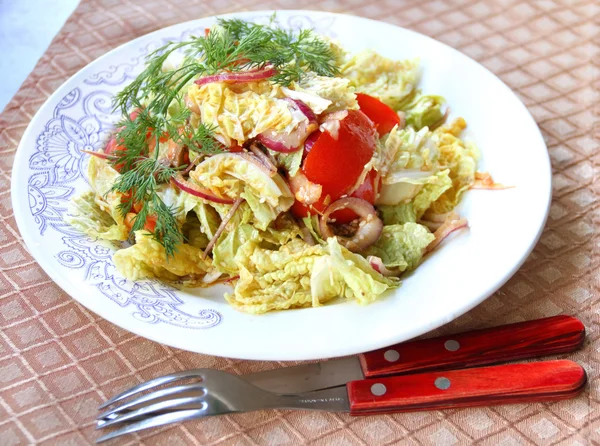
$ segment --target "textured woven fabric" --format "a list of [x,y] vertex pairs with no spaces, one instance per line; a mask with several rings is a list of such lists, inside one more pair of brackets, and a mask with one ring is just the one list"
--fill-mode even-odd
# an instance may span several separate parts
[[568,357],[584,365],[591,381],[585,393],[573,400],[548,404],[530,404],[354,418],[337,414],[282,411],[267,411],[215,418],[168,427],[124,438],[116,444],[149,444],[290,445],[310,443],[328,445],[424,444],[429,445],[480,444],[555,444],[568,445],[600,443],[600,397],[598,389],[600,366],[600,303],[598,257],[599,188],[598,103],[600,87],[597,16],[600,6],[596,1],[543,0],[528,2],[509,0],[425,0],[421,1],[323,0],[240,1],[232,0],[83,0],[12,101],[0,116],[0,392],[0,446],[32,443],[82,445],[94,442],[93,420],[99,403],[122,389],[161,374],[195,367],[213,367],[240,374],[279,366],[275,363],[230,360],[182,352],[132,335],[88,312],[54,284],[30,256],[17,230],[10,202],[9,183],[16,147],[28,123],[47,97],[74,72],[118,45],[162,27],[193,18],[248,9],[293,8],[319,9],[353,14],[386,21],[421,32],[454,47],[483,64],[513,88],[532,113],[543,132],[553,164],[553,202],[548,223],[536,249],[516,275],[492,298],[437,332],[446,332],[483,327],[559,314],[575,314],[585,323],[588,335],[584,349]]

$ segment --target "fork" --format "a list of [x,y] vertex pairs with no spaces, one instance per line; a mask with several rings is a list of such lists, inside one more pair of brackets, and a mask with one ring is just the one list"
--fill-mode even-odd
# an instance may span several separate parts
[[266,409],[292,409],[348,412],[352,415],[365,415],[398,412],[479,406],[486,405],[560,400],[574,397],[584,389],[587,379],[585,371],[576,363],[566,360],[546,361],[433,372],[353,381],[339,387],[298,394],[279,394],[259,388],[238,376],[212,369],[198,369],[188,372],[182,372],[149,381],[109,400],[100,407],[106,407],[162,385],[188,378],[200,378],[201,382],[161,389],[134,399],[99,415],[97,428],[121,427],[97,439],[101,442],[126,434],[158,426],[217,415]]
[[[575,351],[584,343],[585,327],[577,318],[562,315],[403,343],[355,356],[252,373],[241,378],[211,369],[188,370],[157,378],[138,385],[106,401],[100,408],[120,404],[98,416],[97,428],[123,427],[99,439],[101,441],[138,430],[207,416],[271,408],[310,409],[336,411],[349,411],[353,415],[399,411],[472,406],[516,402],[562,399],[576,395],[585,386],[586,376],[580,366],[569,361],[555,361],[483,367],[508,361]],[[195,380],[190,384],[181,384],[182,380]],[[457,370],[477,366],[469,370]]]
[[[276,394],[255,386],[238,376],[214,369],[196,369],[185,372],[181,372],[151,380],[135,387],[105,402],[99,408],[104,408],[112,404],[150,389],[179,380],[192,378],[201,379],[200,383],[187,384],[154,391],[100,414],[97,418],[97,429],[134,422],[120,429],[109,433],[97,439],[98,443],[126,434],[158,426],[216,415],[276,408],[287,409],[308,409],[332,411],[349,411],[345,386],[300,394]],[[314,401],[322,402],[324,406],[317,408],[310,407]],[[129,410],[134,407],[145,403],[150,403],[138,409]]]

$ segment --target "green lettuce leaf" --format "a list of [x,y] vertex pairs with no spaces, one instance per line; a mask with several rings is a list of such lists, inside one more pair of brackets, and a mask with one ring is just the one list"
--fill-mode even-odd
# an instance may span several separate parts
[[[452,181],[449,176],[450,171],[448,169],[420,180],[415,180],[383,186],[378,202],[393,203],[402,199],[405,201],[392,205],[378,205],[384,224],[399,224],[418,221],[431,206],[443,193],[452,187]],[[405,191],[410,189],[410,194],[405,193]]]
[[155,278],[172,282],[180,282],[186,285],[201,285],[203,276],[211,269],[210,261],[202,259],[202,252],[198,247],[187,244],[181,244],[177,246],[177,250],[173,256],[168,259],[163,246],[152,238],[146,231],[136,231],[135,236],[136,245],[114,252],[113,260],[119,272],[128,279],[133,281],[148,278]]
[[296,152],[286,153],[277,152],[267,149],[276,162],[277,167],[285,169],[289,174],[290,177],[294,177],[300,168],[302,160],[303,154],[303,150],[297,150]]
[[65,216],[65,221],[77,229],[92,237],[112,241],[122,241],[127,240],[129,232],[128,228],[122,223],[117,223],[108,212],[105,212],[97,203],[95,197],[95,192],[88,191],[73,199],[71,203],[69,215]]
[[375,256],[381,258],[386,268],[396,272],[400,272],[414,269],[419,265],[421,261],[426,248],[435,238],[434,236],[426,227],[416,223],[408,223],[397,225],[384,226],[382,234],[379,240],[363,253],[368,256]]
[[371,50],[364,50],[351,57],[341,68],[342,76],[350,80],[356,91],[376,97],[397,111],[405,102],[406,98],[410,96],[415,90],[420,77],[419,60],[395,61],[382,56]]
[[319,227],[319,219],[318,215],[314,215],[303,218],[303,222],[310,233],[317,243],[324,244],[327,242],[321,237]]
[[199,202],[193,207],[193,211],[196,215],[199,221],[200,226],[200,230],[206,235],[208,239],[212,239],[221,223],[221,219],[217,211],[211,206],[203,202]]
[[288,96],[301,100],[307,104],[316,114],[327,113],[342,110],[349,110],[358,109],[358,105],[356,95],[349,79],[334,77],[321,76],[309,74],[305,76],[298,82],[293,82],[290,88],[293,92],[285,91]]
[[[426,202],[417,205],[420,209],[431,207],[432,212],[441,214],[451,211],[459,202],[463,192],[474,183],[478,156],[477,148],[473,145],[463,142],[458,136],[466,126],[465,120],[459,118],[449,125],[441,127],[432,132],[425,127],[418,131],[411,127],[400,130],[394,128],[387,137],[383,139],[383,148],[377,152],[377,164],[382,177],[382,185],[380,195],[377,200],[377,205],[394,205],[412,201],[426,184],[430,184],[432,189],[428,191],[431,195],[438,195],[430,205],[431,198],[424,195],[419,196]],[[447,170],[451,184],[439,176],[439,171]]]
[[242,223],[234,225],[220,236],[213,249],[213,264],[217,271],[233,276],[239,274],[239,266],[234,259],[240,247],[250,240],[257,242],[261,248],[270,249],[277,249],[281,246],[300,236],[300,228],[293,218],[286,214],[282,214],[275,222],[264,231],[260,231],[256,229],[251,225],[247,223]]
[[379,205],[377,208],[384,225],[393,225],[402,224],[410,222],[415,223],[417,219],[416,213],[412,203],[403,203],[396,205]]
[[[197,166],[195,170],[190,172],[190,181],[221,195],[234,198],[243,197],[252,211],[254,226],[261,230],[265,230],[271,222],[275,220],[279,214],[288,210],[294,202],[294,197],[286,183],[278,172],[272,178],[262,170],[258,165],[239,156],[229,153],[212,156]],[[213,206],[218,210],[224,206]]]
[[426,127],[430,128],[441,120],[444,115],[443,105],[445,104],[445,100],[442,96],[428,95],[416,97],[406,108],[402,108],[405,113],[406,125],[411,126],[418,130]]
[[261,242],[261,247],[269,247],[269,244],[274,249],[278,249],[280,245],[284,245],[295,238],[301,237],[301,232],[300,227],[291,215],[287,213],[283,213],[264,231],[259,231],[259,235]]
[[385,278],[375,271],[364,258],[345,249],[333,238],[329,239],[327,245],[310,246],[300,239],[296,238],[274,250],[261,248],[258,242],[253,240],[247,242],[238,249],[235,259],[240,269],[240,279],[236,282],[233,294],[225,295],[228,302],[237,309],[251,313],[263,313],[268,311],[310,306],[318,306],[338,296],[355,299],[360,303],[367,303],[374,300],[387,289],[397,286],[399,282],[394,279]]
[[457,137],[466,126],[465,122],[461,117],[449,125],[438,128],[434,132],[438,140],[438,144],[440,152],[439,163],[450,170],[450,177],[452,181],[452,187],[446,190],[431,206],[431,212],[438,214],[450,212],[459,203],[463,193],[471,187],[475,181],[475,176],[479,154],[476,145],[464,142]]
[[426,176],[434,173],[439,166],[439,151],[437,140],[432,133],[426,127],[418,131],[411,127],[401,129],[394,127],[390,133],[382,139],[383,145],[378,155],[383,175],[383,183],[394,183],[403,178],[413,176]]
[[121,194],[110,190],[120,174],[114,169],[104,160],[95,156],[91,156],[89,160],[88,169],[88,177],[91,187],[96,193],[95,200],[101,209],[109,213],[116,222],[120,224],[124,222],[124,217],[118,208],[121,203]]
[[248,224],[240,224],[233,231],[225,232],[220,236],[213,249],[213,264],[217,271],[233,276],[237,275],[239,271],[239,267],[235,260],[236,254],[241,246],[250,240],[259,240],[258,230],[254,229],[252,225]]
[[187,243],[200,249],[204,250],[209,243],[209,239],[207,235],[202,232],[199,221],[197,217],[194,213],[188,213],[186,221],[182,227],[182,232]]

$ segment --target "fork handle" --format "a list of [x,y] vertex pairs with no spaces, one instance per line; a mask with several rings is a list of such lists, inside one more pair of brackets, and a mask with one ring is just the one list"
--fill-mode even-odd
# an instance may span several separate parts
[[576,363],[566,360],[550,361],[514,364],[400,376],[371,379],[350,382],[347,386],[351,415],[362,415],[455,408],[560,400],[574,397],[584,389],[587,379],[584,369]]
[[577,319],[570,316],[556,316],[547,318],[477,330],[422,340],[408,342],[366,353],[359,356],[364,375],[368,378],[409,373],[472,367],[540,356],[574,351],[582,345],[585,335],[585,326]]

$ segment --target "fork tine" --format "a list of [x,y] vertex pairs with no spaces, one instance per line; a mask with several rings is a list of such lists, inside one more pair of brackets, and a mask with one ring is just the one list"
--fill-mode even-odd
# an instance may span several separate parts
[[99,406],[100,410],[116,402],[143,391],[178,380],[187,378],[200,377],[201,375],[201,369],[194,369],[192,370],[184,371],[160,377],[147,381],[119,394],[108,400]]
[[100,443],[126,434],[150,428],[164,425],[172,423],[186,421],[205,417],[206,416],[204,409],[195,409],[191,410],[185,410],[168,413],[144,419],[135,423],[130,424],[120,429],[115,430],[102,436],[96,440],[96,443]]
[[118,416],[109,420],[101,420],[102,424],[98,423],[96,429],[106,428],[114,425],[132,420],[142,416],[151,415],[155,414],[155,412],[166,411],[170,411],[172,410],[188,404],[195,404],[204,403],[203,407],[191,410],[199,410],[206,411],[206,403],[203,396],[201,397],[189,397],[177,398],[158,402]]
[[[194,384],[190,384],[178,386],[170,388],[162,389],[153,392],[139,397],[107,411],[101,414],[97,418],[97,420],[105,419],[112,415],[143,403],[153,403],[162,398],[173,395],[195,391],[201,391],[205,390],[205,383],[196,383]],[[201,396],[205,394],[203,391],[202,394],[196,396]]]

